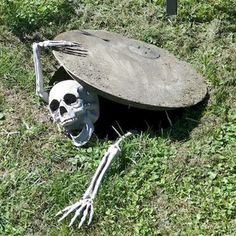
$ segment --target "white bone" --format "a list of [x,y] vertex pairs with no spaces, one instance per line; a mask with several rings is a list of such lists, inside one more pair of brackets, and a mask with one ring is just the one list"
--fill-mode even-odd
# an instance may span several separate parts
[[48,94],[44,89],[43,82],[42,65],[40,57],[41,55],[41,49],[37,43],[34,43],[33,46],[33,55],[35,71],[36,79],[36,94],[42,98],[45,102],[48,102]]
[[90,209],[91,207],[90,212],[90,214],[88,224],[89,226],[91,223],[93,218],[94,212],[93,204],[91,204]]
[[[85,211],[83,213],[83,218],[82,216],[81,221],[79,225],[79,228],[81,228],[81,227],[85,221],[88,214],[88,209],[89,211],[90,206],[87,205]],[[71,226],[73,224],[72,222]]]

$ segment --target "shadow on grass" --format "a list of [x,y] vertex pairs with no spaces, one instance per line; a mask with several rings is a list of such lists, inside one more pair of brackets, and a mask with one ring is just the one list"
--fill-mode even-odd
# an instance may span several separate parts
[[209,94],[207,94],[203,101],[191,107],[183,109],[182,117],[176,121],[176,122],[173,126],[166,129],[165,134],[167,137],[174,141],[181,141],[189,139],[192,130],[198,126],[205,110],[207,106],[209,98]]

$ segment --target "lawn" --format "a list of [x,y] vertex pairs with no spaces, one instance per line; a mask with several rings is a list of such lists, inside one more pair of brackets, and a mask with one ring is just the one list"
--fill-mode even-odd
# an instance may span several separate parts
[[[236,0],[221,1],[185,0],[179,1],[178,14],[174,19],[166,17],[164,0],[148,0],[96,0],[69,1],[63,0],[1,0],[0,7],[0,213],[0,235],[121,235],[235,235],[236,223],[236,38]],[[136,135],[125,142],[122,148],[122,155],[114,161],[102,184],[94,204],[95,216],[91,225],[78,229],[78,224],[68,228],[69,221],[58,223],[55,214],[64,207],[79,200],[89,183],[104,153],[113,141],[103,138],[94,137],[92,144],[88,147],[77,149],[57,126],[51,122],[46,106],[35,94],[35,79],[31,44],[35,42],[53,38],[61,32],[72,29],[104,29],[147,42],[169,50],[179,58],[188,62],[203,76],[208,86],[208,97],[198,105],[183,110],[173,122],[173,126],[150,129]],[[44,74],[47,82],[55,69],[56,64],[49,50],[43,53]],[[160,119],[163,123],[167,122],[167,117],[162,114]]]

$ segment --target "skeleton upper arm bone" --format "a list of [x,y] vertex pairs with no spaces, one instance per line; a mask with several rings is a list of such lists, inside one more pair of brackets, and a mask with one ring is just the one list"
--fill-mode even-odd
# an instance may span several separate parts
[[32,47],[33,47],[33,53],[34,63],[36,79],[36,94],[40,97],[46,102],[48,103],[48,94],[44,89],[44,84],[42,70],[42,65],[40,57],[41,53],[41,48],[39,44],[40,43],[34,43]]

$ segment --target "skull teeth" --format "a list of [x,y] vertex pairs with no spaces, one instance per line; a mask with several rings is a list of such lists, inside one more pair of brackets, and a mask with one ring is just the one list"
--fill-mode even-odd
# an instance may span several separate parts
[[70,123],[76,120],[76,118],[69,118],[67,119],[63,121],[62,120],[62,125],[64,125],[68,123]]

